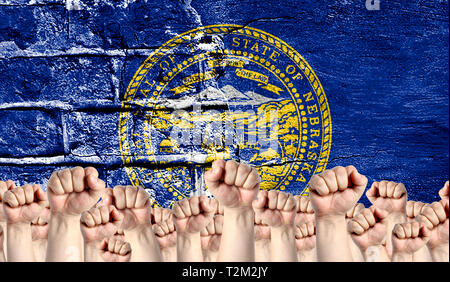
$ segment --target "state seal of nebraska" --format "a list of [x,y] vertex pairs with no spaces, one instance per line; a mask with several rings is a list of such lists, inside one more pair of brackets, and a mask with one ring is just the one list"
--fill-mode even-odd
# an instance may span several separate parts
[[119,143],[125,169],[132,184],[145,187],[152,197],[154,206],[170,207],[176,201],[196,193],[208,193],[202,179],[202,171],[216,159],[235,159],[249,163],[257,168],[262,179],[261,188],[281,190],[295,195],[308,193],[308,183],[313,174],[322,172],[326,166],[330,151],[332,128],[329,106],[322,86],[312,68],[294,49],[277,37],[255,28],[233,25],[215,25],[201,27],[184,33],[170,40],[149,55],[136,72],[125,93],[119,120]]

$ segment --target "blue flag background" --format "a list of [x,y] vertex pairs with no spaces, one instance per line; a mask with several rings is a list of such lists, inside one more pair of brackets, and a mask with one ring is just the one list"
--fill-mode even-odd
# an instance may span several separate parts
[[[379,9],[367,5],[365,0],[343,1],[207,0],[163,1],[149,0],[105,1],[83,0],[0,0],[0,180],[12,179],[18,184],[37,182],[45,185],[52,171],[77,165],[97,167],[109,186],[130,184],[119,146],[118,123],[126,90],[135,73],[151,53],[172,38],[187,31],[204,26],[222,24],[235,24],[262,30],[281,39],[299,52],[315,72],[326,94],[333,124],[332,145],[327,167],[352,164],[372,182],[386,179],[405,183],[409,199],[431,202],[439,198],[437,192],[449,177],[449,64],[449,20],[448,1],[401,1],[381,0]],[[196,175],[195,165],[188,165],[179,180],[192,183]],[[365,196],[360,200],[369,206]]]

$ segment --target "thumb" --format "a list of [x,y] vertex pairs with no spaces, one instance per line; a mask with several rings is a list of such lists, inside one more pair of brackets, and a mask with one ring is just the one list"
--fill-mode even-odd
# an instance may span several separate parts
[[97,177],[93,174],[90,174],[86,176],[87,180],[87,184],[90,189],[95,190],[101,190],[105,188],[106,187],[105,182]]
[[349,186],[352,185],[354,190],[358,195],[362,195],[367,185],[368,181],[367,177],[366,177],[358,172],[356,168],[353,166],[346,166],[347,174],[349,177]]
[[377,208],[377,207],[372,206],[371,208],[373,207],[373,214],[376,219],[377,219],[377,222],[384,220],[389,214],[390,213],[382,209]]
[[215,160],[212,165],[212,169],[206,172],[204,176],[205,183],[208,189],[216,189],[219,185],[220,180],[223,176],[225,165],[225,161],[223,160]]
[[253,208],[256,209],[263,209],[266,204],[267,200],[267,191],[265,190],[260,190],[257,195],[257,197],[252,203]]

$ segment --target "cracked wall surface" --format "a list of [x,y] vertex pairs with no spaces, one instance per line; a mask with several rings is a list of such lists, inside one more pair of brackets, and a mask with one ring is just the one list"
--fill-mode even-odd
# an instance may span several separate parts
[[[138,0],[117,1],[109,0],[0,0],[0,179],[13,179],[19,184],[34,182],[45,184],[53,170],[77,165],[97,167],[109,186],[129,183],[119,148],[118,122],[125,92],[135,73],[151,52],[175,36],[197,27],[216,24],[235,24],[257,28],[279,37],[299,52],[314,69],[324,88],[330,108],[333,127],[331,154],[327,166],[354,165],[372,181],[387,179],[405,183],[410,199],[430,202],[438,199],[437,192],[449,177],[448,60],[448,1],[432,1],[413,3],[406,1],[382,1],[381,11],[366,11],[364,0],[348,1],[312,1],[200,0],[180,1]],[[187,165],[184,180],[194,182],[196,167]]]

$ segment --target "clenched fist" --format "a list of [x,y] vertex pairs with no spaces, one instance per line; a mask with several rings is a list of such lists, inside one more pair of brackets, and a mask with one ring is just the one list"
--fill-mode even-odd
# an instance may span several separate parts
[[47,240],[48,238],[49,227],[50,213],[50,209],[47,201],[47,206],[43,209],[40,215],[31,222],[32,239],[33,241],[38,240]]
[[361,203],[357,203],[354,207],[347,211],[346,216],[346,222],[348,223],[362,211],[365,209],[364,205]]
[[313,208],[317,217],[332,215],[340,215],[344,216],[357,202],[363,193],[368,181],[366,177],[358,172],[355,167],[351,166],[343,167],[338,166],[330,170],[326,170],[322,173],[312,177],[310,183],[310,197]]
[[260,217],[263,224],[267,224],[269,226],[274,227],[287,226],[285,225],[293,226],[296,213],[296,203],[293,196],[289,194],[279,191],[271,190],[269,191],[261,190],[258,192],[257,199],[253,203],[253,208],[255,211],[255,217]]
[[[439,202],[435,202],[425,208],[421,214],[417,218],[417,220],[430,230],[430,239],[428,243],[429,248],[432,249],[449,243],[449,204],[448,200],[442,200]],[[447,248],[448,251],[448,245]]]
[[238,163],[232,160],[226,162],[223,160],[215,160],[212,165],[212,169],[205,173],[204,177],[207,188],[222,205],[228,208],[247,207],[251,207],[252,203],[256,196],[260,185],[260,178],[258,172],[248,164]]
[[316,235],[315,222],[312,221],[308,222],[302,223],[296,226],[295,236],[296,246],[297,251],[300,252],[309,251],[314,249],[316,245]]
[[201,232],[201,243],[203,251],[208,252],[218,252],[220,246],[220,242],[222,233],[223,223],[223,215],[219,214],[216,214],[213,219]]
[[393,234],[392,238],[393,244],[393,250],[394,256],[397,254],[412,254],[416,252],[420,249],[425,246],[429,239],[430,232],[425,226],[421,226],[419,222],[410,222],[408,223],[396,224],[393,230]]
[[10,180],[9,180],[5,182],[4,181],[0,181],[0,222],[4,222],[6,220],[5,216],[3,212],[3,203],[4,193],[13,189],[17,187],[16,186],[14,182]]
[[[176,235],[177,235],[174,224],[173,217],[171,213],[169,213],[167,217],[160,217],[153,226],[153,230],[156,236],[156,238],[160,246],[161,250],[177,246],[176,245],[177,239]],[[159,212],[156,214],[163,215],[162,213],[159,213],[162,210],[170,211],[171,210],[161,208]]]
[[122,222],[123,218],[122,214],[120,214],[114,206],[110,205],[108,206],[93,207],[89,210],[82,213],[81,218],[81,231],[83,235],[85,243],[100,241],[105,238],[111,237],[116,233]]
[[121,228],[125,230],[131,230],[141,226],[147,225],[151,224],[151,216],[150,198],[148,194],[142,187],[130,186],[115,186],[112,192],[114,205],[123,216],[123,220]]
[[131,245],[128,243],[118,239],[112,238],[105,238],[100,245],[99,249],[101,257],[104,262],[129,262],[131,257]]
[[357,244],[360,249],[364,252],[371,246],[378,246],[383,244],[386,237],[387,227],[387,223],[383,220],[387,217],[388,213],[384,210],[378,209],[372,206],[372,208],[364,209],[349,222],[348,229],[352,236],[353,241]]
[[416,217],[421,214],[428,205],[424,203],[417,201],[408,201],[406,204],[406,215],[408,219],[408,222],[412,222],[416,221]]
[[310,222],[315,220],[315,218],[314,211],[309,198],[308,196],[294,196],[295,201],[297,202],[296,205],[297,206],[295,220],[295,225],[301,225],[299,224]]
[[383,181],[379,182],[374,182],[371,187],[366,193],[366,195],[369,200],[373,205],[390,213],[405,213],[407,198],[406,188],[402,183],[398,183],[390,181]]
[[206,196],[201,196],[199,197],[195,196],[189,199],[184,199],[176,203],[173,208],[174,222],[177,230],[177,234],[182,233],[198,233],[208,225],[212,220],[214,215],[217,208],[217,203],[215,199],[210,199]]
[[78,167],[73,168],[53,172],[47,184],[47,191],[49,199],[51,211],[52,212],[71,215],[79,215],[84,211],[89,209],[96,204],[104,192],[105,182],[98,178],[98,173],[96,169],[91,167],[86,168]]
[[4,205],[3,206],[5,215],[8,223],[25,223],[29,224],[39,216],[42,212],[44,208],[48,205],[47,194],[42,190],[38,184],[32,185],[25,185],[21,187],[18,187],[8,191],[4,194],[3,201]]

